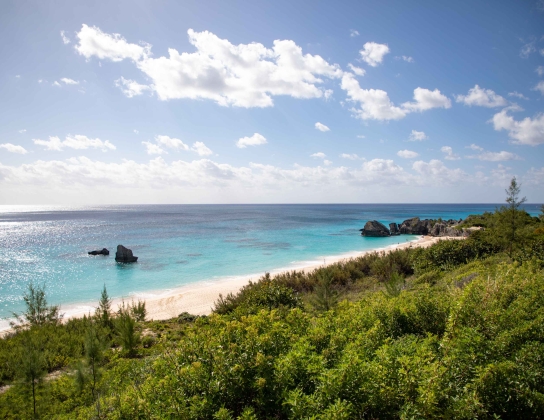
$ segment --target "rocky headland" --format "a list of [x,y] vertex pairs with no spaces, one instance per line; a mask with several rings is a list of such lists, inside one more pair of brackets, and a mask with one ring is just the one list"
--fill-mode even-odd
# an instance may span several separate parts
[[422,220],[418,217],[414,217],[406,220],[399,224],[395,223],[390,223],[388,228],[383,224],[375,220],[367,221],[363,229],[360,229],[362,236],[373,237],[379,237],[394,236],[402,234],[425,235],[436,237],[468,237],[470,233],[475,228],[464,228],[460,226],[464,220],[460,219],[458,220],[426,219]]

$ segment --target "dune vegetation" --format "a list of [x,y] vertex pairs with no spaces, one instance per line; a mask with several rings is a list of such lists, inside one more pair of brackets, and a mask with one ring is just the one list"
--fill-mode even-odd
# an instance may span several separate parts
[[169,321],[146,321],[145,302],[131,302],[113,309],[105,286],[94,315],[62,322],[58,308],[47,304],[46,289],[32,284],[24,297],[28,310],[20,315],[13,331],[0,341],[0,417],[7,419],[33,418],[70,419],[245,419],[526,418],[543,418],[544,409],[544,213],[533,218],[520,208],[519,188],[514,179],[508,191],[507,205],[491,213],[469,217],[461,227],[483,226],[466,240],[442,241],[428,248],[407,249],[371,254],[323,267],[309,273],[295,271],[275,276],[266,275],[232,295],[219,298],[210,317],[184,313]]

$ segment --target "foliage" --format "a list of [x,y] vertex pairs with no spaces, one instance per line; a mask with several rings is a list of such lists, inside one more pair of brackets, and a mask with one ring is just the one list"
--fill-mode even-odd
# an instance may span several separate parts
[[63,318],[59,313],[59,306],[48,306],[48,305],[45,293],[45,285],[35,285],[31,282],[28,286],[28,291],[22,296],[26,306],[26,310],[22,315],[14,314],[18,323],[12,323],[12,327],[39,326],[46,324],[56,324]]
[[338,292],[333,289],[333,279],[329,272],[324,271],[319,273],[318,280],[314,290],[315,292],[313,296],[311,302],[314,307],[319,311],[326,311],[330,310],[334,308],[338,302]]
[[136,329],[136,321],[132,314],[132,308],[123,302],[119,308],[116,316],[114,320],[115,331],[115,335],[117,342],[122,348],[124,354],[129,357],[135,356],[136,352],[136,348],[140,341],[140,334]]
[[96,310],[95,315],[97,319],[103,327],[111,329],[113,328],[112,311],[111,307],[112,301],[109,297],[107,291],[105,283],[104,285],[99,302],[99,304]]

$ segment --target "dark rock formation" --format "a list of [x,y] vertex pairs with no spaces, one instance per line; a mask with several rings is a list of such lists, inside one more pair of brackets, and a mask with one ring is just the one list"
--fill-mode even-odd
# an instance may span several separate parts
[[118,245],[116,254],[115,259],[116,263],[117,262],[127,263],[136,262],[138,258],[139,257],[133,256],[132,250],[131,250],[127,248],[122,245]]
[[367,222],[364,227],[364,228],[360,230],[362,236],[373,237],[383,237],[390,236],[390,233],[386,226],[376,220],[372,220]]
[[103,250],[96,250],[88,252],[89,255],[105,255],[103,256],[109,255],[109,250],[105,248],[101,249]]
[[391,237],[392,236],[400,235],[400,231],[398,226],[397,223],[390,223],[389,225]]
[[468,236],[469,232],[465,229],[458,229],[453,226],[455,225],[449,225],[445,223],[435,223],[429,233],[431,236],[442,237],[446,236],[457,237],[464,237]]
[[419,217],[416,217],[403,221],[399,228],[401,234],[427,235],[432,227],[432,221],[428,219],[422,221]]

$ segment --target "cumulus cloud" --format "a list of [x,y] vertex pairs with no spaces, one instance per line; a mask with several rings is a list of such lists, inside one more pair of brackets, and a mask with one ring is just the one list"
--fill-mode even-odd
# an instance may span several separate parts
[[448,146],[443,146],[441,149],[442,152],[445,153],[445,157],[443,157],[447,160],[458,160],[461,158],[456,154],[454,153],[452,147]]
[[61,141],[59,137],[54,136],[50,136],[49,140],[33,139],[34,144],[45,147],[46,150],[57,151],[61,151],[67,148],[79,150],[92,149],[99,149],[103,151],[116,150],[116,148],[109,140],[103,141],[98,138],[93,139],[83,135],[67,135],[64,141]]
[[356,154],[352,153],[354,154],[341,153],[343,154],[340,154],[340,157],[345,159],[352,160],[365,160],[364,158],[360,157]]
[[370,66],[375,67],[382,63],[384,56],[390,52],[389,48],[387,44],[379,44],[375,42],[368,42],[364,44],[363,49],[359,51],[362,59],[364,61]]
[[9,152],[19,154],[26,154],[27,150],[23,147],[19,145],[15,145],[10,143],[3,143],[5,144],[0,144],[0,148],[7,150]]
[[28,130],[24,129],[18,130],[19,134],[20,132],[21,134],[26,132]]
[[161,148],[159,144],[145,141],[141,142],[146,148],[146,153],[150,155],[156,155],[169,154],[162,148]]
[[57,87],[61,87],[61,85],[58,81],[54,81],[52,84],[52,85]]
[[535,44],[535,40],[533,40],[523,45],[520,51],[520,56],[525,59],[529,57],[529,55],[536,51]]
[[359,36],[359,32],[357,30],[351,29],[350,32],[350,37],[354,37]]
[[349,62],[348,67],[352,72],[358,76],[364,76],[366,73],[367,72],[363,69],[359,67],[354,66],[354,65],[350,63]]
[[168,51],[168,57],[151,58],[151,45],[146,44],[142,46],[129,43],[118,34],[106,34],[98,28],[84,25],[78,34],[79,42],[77,48],[78,52],[87,58],[95,57],[115,61],[130,59],[152,82],[150,86],[156,93],[159,100],[182,99],[210,99],[223,106],[252,107],[266,107],[273,106],[273,96],[286,95],[298,98],[314,98],[329,97],[332,92],[319,86],[325,81],[320,77],[337,78],[343,74],[338,65],[329,63],[318,55],[302,54],[302,48],[289,40],[275,40],[271,49],[257,43],[234,45],[225,39],[221,39],[208,31],[198,32],[188,29],[189,41],[197,51],[192,53],[185,52],[181,53],[171,47]]
[[516,144],[536,146],[544,143],[544,114],[538,114],[533,118],[527,117],[520,121],[515,120],[512,116],[508,114],[509,109],[504,109],[492,117],[491,121],[496,131],[506,130],[513,143]]
[[116,87],[118,87],[123,93],[123,94],[129,98],[143,94],[146,90],[147,91],[153,90],[150,86],[141,84],[133,80],[126,79],[122,77],[114,81]]
[[81,30],[76,34],[79,41],[75,48],[78,53],[88,59],[92,57],[96,57],[100,59],[108,59],[112,61],[117,62],[127,59],[131,59],[136,61],[149,56],[151,45],[148,44],[140,45],[129,43],[119,34],[108,34],[101,31],[100,28],[93,26],[93,27],[83,24]]
[[62,40],[65,45],[70,44],[71,41],[70,40],[65,34],[65,31],[63,30],[61,30],[60,33]]
[[470,159],[478,159],[482,161],[492,161],[496,162],[501,161],[518,160],[522,160],[519,156],[513,153],[505,151],[493,152],[486,151],[476,155],[465,156]]
[[466,146],[466,148],[468,148],[472,150],[478,151],[482,151],[485,150],[481,147],[475,144],[471,144],[470,146]]
[[544,66],[538,66],[535,71],[536,71],[539,76],[540,76],[544,75]]
[[509,91],[508,96],[512,97],[516,97],[520,99],[528,100],[530,98],[528,98],[524,95],[523,94],[516,91],[512,92],[510,92]]
[[543,95],[544,95],[544,81],[541,81],[531,90],[538,91]]
[[267,142],[266,138],[262,135],[258,133],[254,133],[253,136],[249,137],[245,137],[241,138],[236,142],[236,146],[239,148],[245,148],[249,146],[255,146],[260,145],[267,144]]
[[414,61],[414,59],[412,57],[403,55],[401,56],[394,57],[397,59],[402,59],[402,60],[407,62],[409,63],[413,63]]
[[206,146],[203,142],[194,142],[190,150],[196,153],[200,156],[208,156],[214,153],[213,152],[213,151]]
[[507,105],[507,101],[501,96],[495,93],[493,90],[480,88],[479,85],[475,85],[474,88],[470,89],[467,95],[456,95],[456,101],[463,103],[466,105],[471,106],[496,107],[503,106]]
[[309,156],[311,157],[323,159],[326,157],[326,154],[322,152],[316,152],[318,153],[314,153]]
[[330,128],[323,124],[319,122],[316,122],[315,124],[315,128],[320,131],[323,132],[331,131],[330,130]]
[[445,96],[437,89],[433,91],[419,87],[414,90],[414,102],[407,102],[401,105],[404,109],[410,112],[415,111],[419,111],[419,112],[427,110],[434,108],[443,108],[447,109],[451,107],[451,101]]
[[412,169],[422,176],[419,180],[419,182],[432,183],[444,185],[453,184],[466,180],[468,176],[461,168],[451,169],[447,168],[442,161],[434,159],[428,162],[420,161],[413,162]]
[[420,155],[416,152],[408,150],[401,150],[397,152],[397,155],[402,158],[409,159],[413,159]]
[[410,141],[420,141],[427,140],[428,138],[428,136],[424,133],[426,132],[420,131],[412,130],[410,135],[409,138]]
[[366,136],[362,135],[358,135],[355,137],[362,139],[366,138]]
[[171,149],[185,150],[189,150],[189,147],[179,139],[170,137],[165,135],[156,135],[155,138],[156,143]]
[[60,79],[64,84],[69,85],[79,85],[80,83],[81,82],[68,78],[62,78]]

